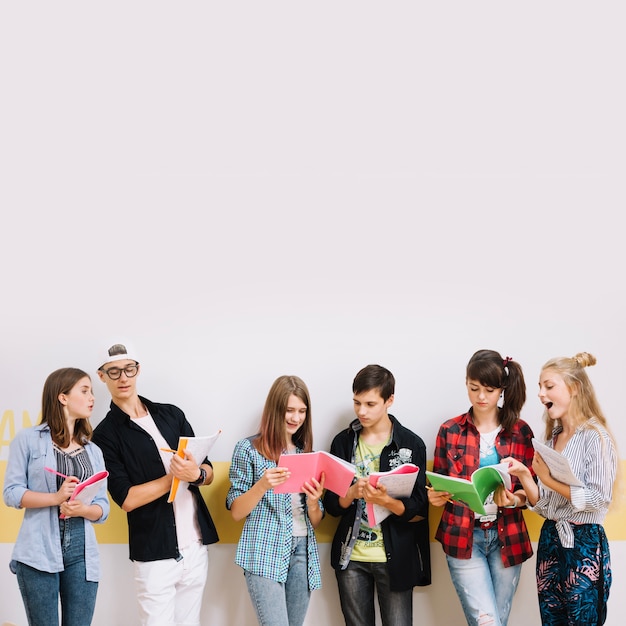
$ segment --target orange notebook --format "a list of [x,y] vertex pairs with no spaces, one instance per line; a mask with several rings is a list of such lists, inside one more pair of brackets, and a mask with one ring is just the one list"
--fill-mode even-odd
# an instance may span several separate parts
[[[201,437],[180,437],[176,452],[180,457],[184,457],[186,448],[191,453],[199,464],[207,457],[210,450],[221,433],[221,429],[212,435]],[[181,482],[178,478],[174,477],[168,498],[168,503],[172,503],[175,499]]]

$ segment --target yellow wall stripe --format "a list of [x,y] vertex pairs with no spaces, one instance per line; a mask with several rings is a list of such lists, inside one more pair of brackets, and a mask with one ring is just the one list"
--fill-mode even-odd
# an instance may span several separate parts
[[[244,522],[235,522],[224,505],[229,486],[228,473],[230,462],[214,462],[215,479],[211,486],[201,489],[217,527],[221,543],[237,543]],[[110,543],[114,544],[127,543],[128,537],[125,513],[112,502],[110,517],[105,524],[95,526],[98,541],[103,544]],[[3,502],[0,506],[0,543],[13,543],[16,539],[23,512],[7,507]],[[610,541],[626,541],[626,511],[623,506],[622,510],[608,513],[604,526]],[[316,531],[319,542],[330,542],[338,520],[327,515]],[[530,511],[524,511],[532,541],[537,541],[543,518]],[[431,507],[430,514],[431,539],[434,540],[434,535],[442,510]],[[0,461],[0,481],[3,486],[6,466],[6,461]],[[626,476],[626,461],[622,461],[622,475]]]

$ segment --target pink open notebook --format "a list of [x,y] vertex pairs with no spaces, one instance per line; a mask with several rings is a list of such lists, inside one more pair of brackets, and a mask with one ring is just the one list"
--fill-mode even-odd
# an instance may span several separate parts
[[[385,485],[390,496],[394,498],[408,498],[412,492],[420,469],[415,465],[411,463],[405,463],[391,470],[384,472],[374,472],[369,475],[369,481],[372,486]],[[377,526],[381,522],[388,517],[391,513],[388,509],[380,505],[368,502],[367,507],[368,519],[371,527]]]
[[[91,504],[99,490],[103,481],[105,481],[109,474],[107,470],[103,470],[94,474],[84,481],[78,484],[69,500],[71,501],[77,499],[86,504]],[[59,518],[64,519],[65,517],[62,513]]]
[[282,484],[274,488],[274,493],[301,493],[303,482],[310,482],[312,477],[319,481],[323,472],[325,476],[324,488],[329,490],[343,497],[347,492],[356,474],[356,469],[354,465],[325,451],[281,455],[278,462],[278,466],[288,468],[291,473],[290,478]]

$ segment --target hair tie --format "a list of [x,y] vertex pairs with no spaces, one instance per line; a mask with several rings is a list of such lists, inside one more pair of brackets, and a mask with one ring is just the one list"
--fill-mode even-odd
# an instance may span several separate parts
[[511,362],[513,359],[511,357],[507,356],[503,361],[503,368],[506,368],[509,362]]

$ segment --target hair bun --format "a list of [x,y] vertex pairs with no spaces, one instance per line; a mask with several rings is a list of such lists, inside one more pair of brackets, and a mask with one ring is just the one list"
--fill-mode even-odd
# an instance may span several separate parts
[[576,354],[573,358],[582,368],[595,365],[597,361],[595,357],[591,354],[587,352],[581,352]]

